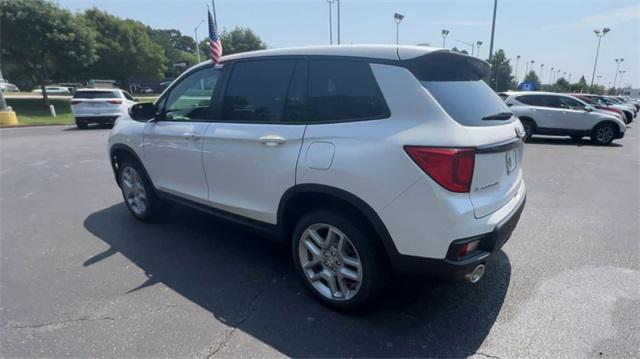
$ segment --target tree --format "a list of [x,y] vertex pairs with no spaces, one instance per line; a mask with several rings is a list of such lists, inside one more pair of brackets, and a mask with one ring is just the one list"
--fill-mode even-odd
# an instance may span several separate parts
[[41,0],[24,0],[20,1],[0,0],[0,21],[3,38],[2,54],[9,64],[10,70],[29,75],[32,84],[39,84],[42,90],[44,103],[48,106],[48,97],[44,87],[52,75],[63,77],[68,76],[93,64],[97,60],[96,49],[95,32],[88,28],[86,24],[68,11],[60,8],[52,2]]
[[[267,47],[265,43],[249,28],[235,27],[232,31],[228,32],[224,31],[220,34],[220,38],[223,49],[223,54],[226,55],[243,52],[266,49]],[[201,53],[204,58],[210,57],[208,39],[204,39],[199,45]]]
[[[196,63],[197,59],[195,54],[196,44],[194,40],[189,36],[183,35],[177,30],[159,30],[148,28],[147,29],[152,40],[163,48],[165,57],[165,66],[167,70],[164,75],[165,78],[175,78],[186,68],[190,67]],[[181,63],[185,63],[185,67],[174,66]]]
[[166,59],[164,55],[163,48],[152,40],[149,35],[146,26],[139,22],[131,20],[123,20],[94,8],[84,12],[83,18],[95,31],[98,44],[97,53],[100,59],[92,67],[87,75],[117,80],[124,86],[134,81],[162,80],[166,67]]
[[510,64],[510,60],[506,58],[504,50],[500,49],[493,55],[491,59],[487,60],[491,66],[490,76],[484,80],[496,91],[505,91],[514,87],[514,78],[512,74],[512,68]]
[[532,70],[527,73],[523,81],[524,82],[530,82],[535,84],[536,89],[540,89],[541,88],[541,84],[539,79],[536,73]]
[[571,86],[572,92],[577,92],[581,93],[590,92],[589,90],[589,86],[584,76],[584,75],[580,77],[579,81]]

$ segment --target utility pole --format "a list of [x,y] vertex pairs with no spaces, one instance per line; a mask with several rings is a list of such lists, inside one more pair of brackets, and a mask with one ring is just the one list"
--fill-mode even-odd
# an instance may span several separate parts
[[201,21],[194,29],[194,37],[196,45],[195,48],[197,59],[197,63],[200,63],[201,61],[199,45],[198,39],[197,32],[199,28],[205,20],[201,20]]
[[610,29],[605,27],[601,30],[597,29],[594,30],[594,34],[598,37],[598,42],[595,60],[594,62],[594,66],[592,75],[590,87],[593,87],[598,58],[601,41],[604,36],[610,31]]
[[394,16],[394,20],[396,24],[396,45],[400,44],[399,43],[399,26],[401,22],[404,19],[404,15],[397,13],[395,13]]
[[333,43],[333,39],[332,22],[332,5],[334,2],[334,0],[327,0],[329,7],[329,29],[330,41],[330,45],[334,44]]
[[616,69],[613,84],[614,88],[616,87],[616,83],[619,70],[620,65],[624,60],[623,58],[617,59],[616,57],[615,61],[617,65],[616,64]]
[[340,17],[340,0],[336,0],[337,6],[337,40],[338,46],[341,42],[341,38]]
[[446,29],[442,29],[442,32],[441,32],[443,40],[443,44],[442,47],[445,48],[446,48],[446,38],[450,31]]
[[494,40],[495,28],[496,17],[497,7],[497,0],[494,0],[493,17],[492,23],[491,36],[489,54],[489,60],[491,60],[493,55]]

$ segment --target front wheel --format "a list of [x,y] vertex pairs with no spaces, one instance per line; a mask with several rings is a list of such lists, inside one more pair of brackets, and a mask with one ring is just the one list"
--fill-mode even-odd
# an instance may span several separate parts
[[164,219],[170,210],[170,206],[157,197],[149,180],[145,177],[141,168],[135,161],[125,161],[120,165],[119,177],[120,185],[125,202],[131,213],[138,219],[144,221],[152,221]]
[[88,126],[87,122],[80,120],[76,119],[75,122],[78,129],[86,129]]
[[599,145],[607,145],[611,143],[615,137],[617,130],[613,124],[605,123],[595,127],[591,136],[591,141]]
[[297,224],[293,234],[292,247],[294,263],[299,274],[306,285],[321,302],[335,309],[344,310],[362,309],[386,284],[387,273],[384,259],[376,245],[376,239],[357,221],[336,212],[325,210],[317,210],[304,215]]

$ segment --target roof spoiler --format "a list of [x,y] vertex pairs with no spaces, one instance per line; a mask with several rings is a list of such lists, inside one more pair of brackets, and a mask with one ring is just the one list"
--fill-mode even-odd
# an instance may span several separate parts
[[399,51],[399,56],[406,67],[421,81],[476,81],[484,78],[490,73],[490,65],[481,59],[464,54],[442,49],[435,51],[416,57],[410,58],[403,60],[403,54]]

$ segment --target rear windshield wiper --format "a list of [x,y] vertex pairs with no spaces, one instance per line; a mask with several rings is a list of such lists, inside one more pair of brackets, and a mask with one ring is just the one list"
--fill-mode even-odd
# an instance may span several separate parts
[[483,117],[482,120],[506,120],[510,119],[513,115],[513,113],[509,112],[502,112],[498,113],[486,116]]

